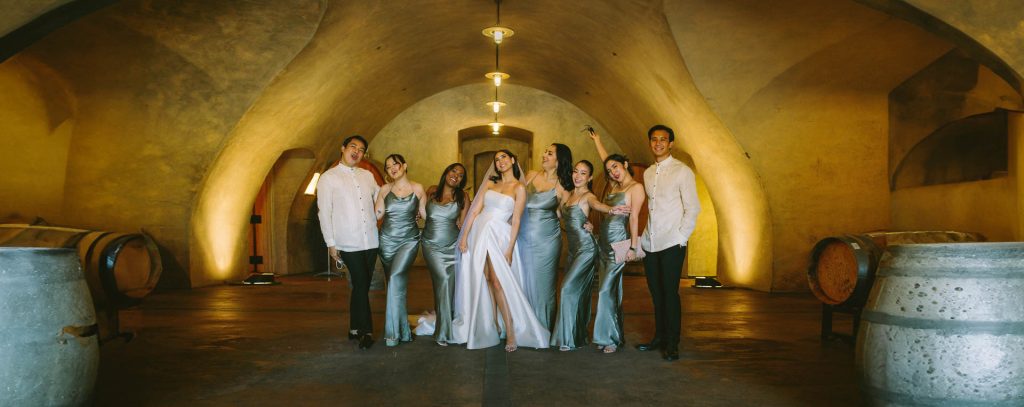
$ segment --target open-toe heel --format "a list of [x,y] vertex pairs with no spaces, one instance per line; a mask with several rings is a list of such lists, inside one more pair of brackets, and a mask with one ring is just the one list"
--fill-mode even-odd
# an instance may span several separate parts
[[614,353],[618,350],[616,345],[609,345],[604,347],[603,346],[602,352],[607,354]]
[[517,344],[513,343],[514,344],[506,344],[505,349],[505,351],[511,353],[511,352],[515,352],[518,348]]
[[571,351],[569,350],[573,349],[566,345],[563,345],[559,347],[559,351],[563,351],[563,352],[567,351]]

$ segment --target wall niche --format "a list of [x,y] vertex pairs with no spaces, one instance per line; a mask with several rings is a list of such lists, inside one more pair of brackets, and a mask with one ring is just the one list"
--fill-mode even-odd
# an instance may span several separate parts
[[1006,110],[1020,110],[1022,106],[1021,96],[1014,88],[988,68],[969,57],[961,50],[953,50],[909,78],[891,91],[889,97],[890,134],[889,149],[889,177],[891,190],[922,186],[986,180],[1006,174],[1008,159]]

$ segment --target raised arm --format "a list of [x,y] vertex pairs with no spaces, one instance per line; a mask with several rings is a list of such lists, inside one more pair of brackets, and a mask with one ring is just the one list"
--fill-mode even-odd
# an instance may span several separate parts
[[594,143],[603,164],[604,161],[609,155],[599,136],[595,131],[591,131],[589,134]]
[[521,216],[525,208],[526,200],[526,190],[522,183],[517,183],[515,190],[515,203],[511,221],[511,240],[505,254],[506,260],[511,264],[514,248],[520,227],[521,220]]
[[614,208],[605,204],[598,199],[597,196],[591,193],[586,196],[586,202],[589,207],[603,213],[609,213]]

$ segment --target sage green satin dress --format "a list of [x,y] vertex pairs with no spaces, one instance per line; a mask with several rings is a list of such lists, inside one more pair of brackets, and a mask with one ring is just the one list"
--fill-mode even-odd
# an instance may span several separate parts
[[529,281],[524,282],[530,286],[524,288],[537,318],[545,329],[551,330],[555,311],[557,270],[561,251],[561,228],[557,213],[560,204],[556,188],[538,193],[532,183],[527,189],[526,208],[522,217],[518,240],[523,254],[523,270]]
[[408,273],[413,262],[416,257],[420,239],[420,231],[416,223],[416,219],[420,199],[413,193],[401,199],[390,191],[384,200],[385,206],[384,220],[380,230],[380,255],[385,273],[388,278],[384,338],[387,340],[412,341],[412,335],[409,324],[406,303],[408,279]]
[[452,302],[454,293],[455,261],[459,231],[457,223],[460,212],[458,203],[439,204],[432,199],[426,204],[426,218],[423,232],[422,245],[423,255],[430,273],[433,286],[436,317],[434,339],[439,342],[448,342],[452,340],[451,333],[453,313]]
[[[629,215],[615,215],[607,214],[600,227],[599,250],[599,257],[597,272],[600,284],[594,329],[593,341],[596,345],[605,346],[613,345],[620,346],[624,343],[622,301],[622,275],[625,263],[616,263],[611,243],[625,240],[630,238],[628,225]],[[613,207],[625,204],[627,195],[623,192],[609,194],[605,199],[605,204]]]
[[583,228],[588,219],[577,205],[561,207],[568,245],[567,265],[560,291],[559,308],[551,339],[551,346],[575,348],[588,345],[588,325],[591,313],[591,298],[592,286],[595,276],[595,262],[597,255],[597,244],[592,233]]

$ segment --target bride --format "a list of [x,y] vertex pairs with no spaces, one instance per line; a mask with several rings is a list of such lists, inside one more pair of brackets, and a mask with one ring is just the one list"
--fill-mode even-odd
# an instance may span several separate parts
[[[514,352],[519,345],[536,348],[548,348],[550,334],[538,321],[523,291],[525,276],[520,266],[519,250],[515,245],[526,197],[525,187],[519,180],[521,172],[514,155],[509,150],[500,150],[495,154],[493,169],[497,174],[484,181],[470,209],[459,243],[460,254],[455,291],[455,317],[453,321],[452,343],[466,343],[469,350],[491,347],[500,343],[500,331],[504,330],[506,338],[505,351]],[[494,309],[500,312],[500,320]]]

